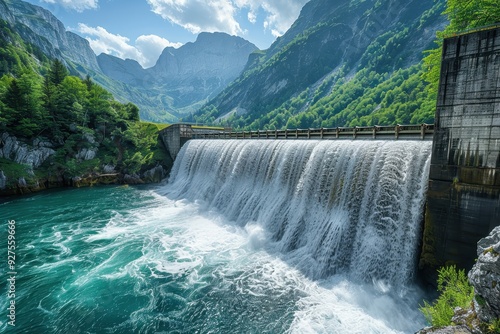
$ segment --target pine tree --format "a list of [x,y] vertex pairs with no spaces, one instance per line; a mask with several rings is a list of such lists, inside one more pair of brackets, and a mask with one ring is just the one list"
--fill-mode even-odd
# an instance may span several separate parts
[[84,80],[85,85],[86,84],[88,92],[89,91],[90,91],[92,87],[93,83],[94,84],[89,74],[87,74]]
[[69,73],[65,66],[64,65],[60,60],[56,59],[52,64],[50,69],[49,72],[49,78],[52,83],[56,86],[60,85],[68,74]]

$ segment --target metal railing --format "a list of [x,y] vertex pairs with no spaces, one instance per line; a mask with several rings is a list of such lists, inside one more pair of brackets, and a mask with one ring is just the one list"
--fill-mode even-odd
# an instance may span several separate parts
[[317,128],[311,129],[262,130],[252,131],[223,131],[197,132],[192,134],[194,139],[398,139],[402,138],[427,139],[431,139],[434,132],[434,124],[422,124],[420,125],[406,125],[384,126],[358,127]]

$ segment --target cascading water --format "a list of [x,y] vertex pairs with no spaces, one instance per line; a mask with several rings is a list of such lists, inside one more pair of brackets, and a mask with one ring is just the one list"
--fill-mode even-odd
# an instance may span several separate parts
[[336,273],[348,274],[352,279],[401,286],[413,279],[430,159],[431,142],[410,141],[209,141],[193,140],[188,143],[179,154],[169,182],[169,193],[176,198],[198,199],[208,202],[208,207],[213,208],[238,225],[257,224],[271,236],[270,240],[289,262],[313,279],[324,278]]
[[[0,221],[16,220],[15,297],[9,297],[5,290],[0,295],[0,332],[67,334],[72,333],[281,333],[376,334],[413,333],[426,324],[418,309],[422,295],[412,282],[415,265],[431,146],[429,142],[335,141],[206,141],[192,140],[187,143],[177,158],[168,184],[151,187],[100,187],[50,192],[0,202]],[[15,328],[8,324],[7,307],[15,300]],[[5,228],[0,234],[0,249],[7,249],[8,234]],[[0,276],[5,277],[10,270],[6,265],[0,267]]]

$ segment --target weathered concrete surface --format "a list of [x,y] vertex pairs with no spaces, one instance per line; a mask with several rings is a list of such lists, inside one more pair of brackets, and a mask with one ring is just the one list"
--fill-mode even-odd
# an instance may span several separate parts
[[162,130],[161,130],[159,134],[172,160],[176,160],[175,159],[181,148],[188,140],[192,138],[192,129],[190,125],[186,124],[173,124],[168,127]]
[[449,263],[454,263],[463,268],[470,269],[476,257],[476,243],[496,226],[500,224],[500,28],[445,39],[443,49],[443,56],[434,135],[422,256],[420,264],[425,271],[427,279],[431,277],[436,267]]

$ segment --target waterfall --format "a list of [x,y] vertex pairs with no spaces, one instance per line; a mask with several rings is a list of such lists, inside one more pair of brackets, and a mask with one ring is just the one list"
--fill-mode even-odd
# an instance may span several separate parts
[[313,279],[325,278],[338,273],[346,274],[353,279],[397,286],[405,285],[414,277],[430,161],[431,143],[422,141],[248,140],[192,140],[184,145],[175,162],[167,188],[170,196],[205,202],[208,208],[222,214],[232,223],[243,228],[258,225],[269,237],[269,247],[275,247],[285,260]]

